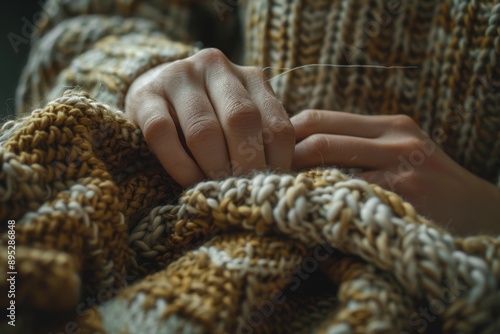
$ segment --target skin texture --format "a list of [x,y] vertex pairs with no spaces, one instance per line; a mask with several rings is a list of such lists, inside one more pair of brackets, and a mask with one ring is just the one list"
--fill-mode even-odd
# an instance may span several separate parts
[[291,167],[295,140],[294,131],[286,112],[260,69],[252,67],[243,67],[231,63],[220,50],[212,49],[205,49],[188,58],[159,66],[143,74],[133,82],[127,94],[125,106],[126,112],[142,130],[148,144],[165,168],[176,181],[186,187],[206,178],[222,178],[231,175],[242,175],[254,170],[264,170],[268,168],[272,170],[289,171]]
[[453,232],[464,235],[481,232],[498,234],[500,217],[500,189],[464,169],[443,152],[411,118],[405,115],[369,116],[322,110],[305,110],[291,119],[296,132],[297,140],[293,162],[293,169],[301,169],[324,165],[362,169],[356,176],[379,185],[398,194],[414,205],[418,212],[446,226]]
[[322,166],[332,166],[360,169],[356,176],[395,192],[414,205],[419,213],[442,224],[456,234],[500,233],[500,189],[467,171],[446,155],[412,119],[405,115],[369,116],[322,110],[305,110],[290,119],[259,68],[235,66],[217,49],[206,49],[186,59],[159,66],[143,74],[133,82],[127,94],[125,107],[127,115],[141,128],[150,147],[170,175],[182,186],[188,187],[203,179],[218,179],[233,175],[243,175],[255,170],[270,170],[284,172]]

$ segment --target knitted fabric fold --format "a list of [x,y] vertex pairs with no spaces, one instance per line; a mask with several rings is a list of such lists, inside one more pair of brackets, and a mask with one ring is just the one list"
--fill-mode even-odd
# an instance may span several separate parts
[[[23,333],[46,333],[78,328],[83,333],[372,333],[431,332],[435,330],[445,333],[496,333],[500,328],[500,238],[484,236],[458,238],[422,217],[397,195],[372,184],[351,177],[336,169],[318,169],[295,174],[256,173],[250,176],[202,182],[184,191],[168,176],[147,146],[140,131],[119,112],[81,92],[68,90],[63,96],[34,111],[30,117],[4,126],[0,156],[1,265],[7,268],[7,220],[15,220],[18,330]],[[0,286],[6,290],[8,283],[3,270],[0,274]],[[9,301],[2,293],[0,305],[7,308]]]

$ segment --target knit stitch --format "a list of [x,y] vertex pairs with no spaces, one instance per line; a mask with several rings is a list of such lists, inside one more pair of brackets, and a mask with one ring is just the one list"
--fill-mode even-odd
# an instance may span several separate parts
[[[83,94],[70,92],[34,113],[1,148],[0,161],[2,165],[0,215],[2,220],[15,219],[18,281],[17,308],[39,311],[65,312],[36,323],[39,332],[57,329],[52,327],[72,320],[85,332],[95,331],[116,333],[219,332],[250,330],[258,332],[378,333],[420,329],[409,327],[420,305],[439,302],[444,309],[438,315],[444,332],[493,332],[497,329],[500,306],[500,243],[498,238],[488,237],[455,238],[420,216],[396,195],[364,181],[352,179],[335,169],[316,170],[294,175],[257,174],[250,178],[229,178],[223,181],[206,181],[184,192],[177,204],[176,197],[180,190],[149,151],[138,129],[117,112]],[[88,298],[109,299],[103,306],[86,311]],[[2,265],[7,266],[7,237],[4,233],[0,255]],[[457,285],[449,297],[443,301],[448,284]],[[27,320],[18,320],[25,326],[35,325]],[[324,266],[329,282],[318,268]],[[6,277],[2,275],[0,284],[5,287]],[[85,317],[86,312],[92,312],[92,321]],[[2,295],[2,307],[9,301]]]
[[[59,9],[37,29],[32,52],[18,88],[19,112],[24,117],[5,124],[0,135],[0,221],[16,220],[16,330],[20,333],[54,333],[76,328],[83,333],[399,333],[411,332],[496,333],[500,330],[500,236],[479,236],[460,238],[416,213],[412,206],[393,193],[331,167],[287,174],[257,173],[244,177],[202,182],[189,189],[180,189],[149,150],[140,130],[123,116],[124,98],[131,82],[149,68],[196,53],[203,35],[197,21],[202,13],[214,31],[227,31],[211,41],[224,50],[233,46],[237,21],[236,12],[215,10],[211,1],[48,1]],[[276,93],[291,115],[305,108],[334,109],[363,114],[409,114],[430,136],[438,129],[443,149],[464,167],[492,182],[498,182],[500,171],[500,103],[498,57],[500,53],[500,4],[499,0],[385,1],[251,0],[239,5],[245,52],[240,52],[244,64],[272,68],[268,73]],[[309,67],[280,75],[282,68],[324,64],[409,65],[418,69],[337,68]],[[0,224],[0,264],[7,268],[7,224]],[[7,289],[6,273],[1,271],[0,287]],[[1,308],[10,305],[5,293],[0,296]],[[63,91],[77,85],[84,89]],[[42,107],[28,114],[32,105]]]

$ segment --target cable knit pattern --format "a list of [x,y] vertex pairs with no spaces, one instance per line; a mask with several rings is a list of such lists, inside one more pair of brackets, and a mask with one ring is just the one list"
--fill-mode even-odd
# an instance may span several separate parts
[[[228,50],[236,44],[234,23],[240,23],[244,48],[241,53],[243,64],[264,67],[277,94],[291,115],[305,108],[333,109],[362,114],[408,114],[461,165],[491,182],[500,182],[500,81],[498,59],[500,52],[500,0],[433,0],[405,1],[383,0],[256,0],[236,2],[193,1],[141,0],[48,0],[52,15],[39,26],[33,39],[33,48],[18,88],[19,111],[23,118],[5,123],[0,134],[0,218],[0,265],[7,268],[7,220],[16,220],[16,333],[78,332],[91,333],[498,333],[500,329],[500,236],[457,237],[421,216],[398,195],[329,167],[292,174],[257,173],[244,177],[202,182],[189,189],[181,189],[164,170],[148,148],[140,130],[123,116],[124,99],[129,86],[138,75],[159,64],[184,58],[200,49],[205,32],[225,32],[214,37],[215,46]],[[283,73],[288,69],[313,64],[415,66],[410,69],[310,66]],[[0,287],[7,289],[6,271],[1,271]],[[0,305],[7,308],[9,301],[2,293]]]

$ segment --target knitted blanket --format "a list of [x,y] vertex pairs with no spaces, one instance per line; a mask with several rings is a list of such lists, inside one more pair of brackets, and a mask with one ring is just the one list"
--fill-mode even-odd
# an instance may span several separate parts
[[[15,289],[15,298],[2,292],[0,299],[2,308],[14,308],[14,317],[2,319],[7,330],[22,333],[341,333],[497,333],[500,328],[500,238],[487,236],[458,238],[417,214],[411,206],[396,195],[377,186],[351,177],[336,169],[319,169],[296,174],[259,173],[251,176],[203,182],[187,190],[180,189],[166,173],[149,150],[138,128],[125,119],[122,114],[80,92],[69,91],[26,118],[6,125],[0,150],[0,207],[1,225],[0,263],[7,271],[0,271],[1,291]],[[7,254],[15,245],[15,260]]]

